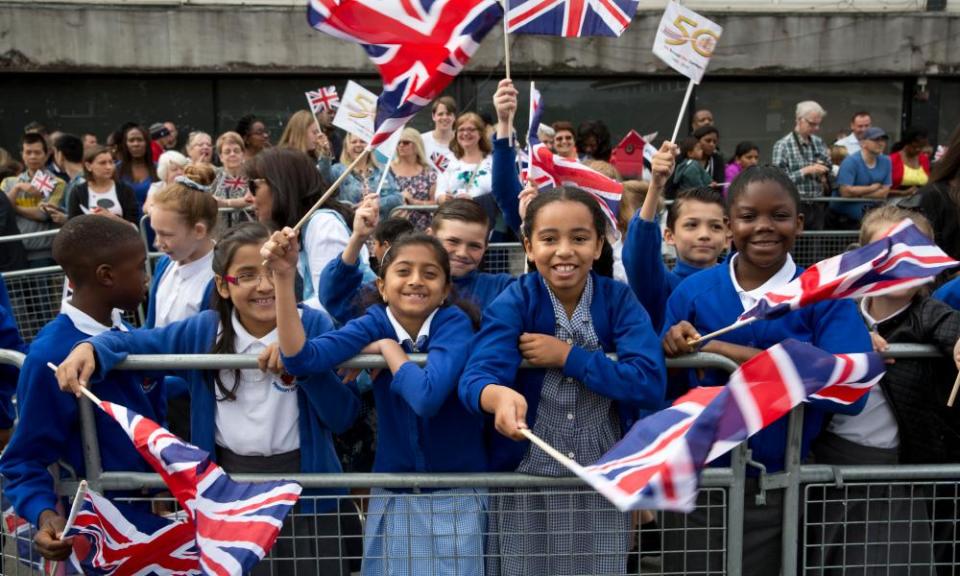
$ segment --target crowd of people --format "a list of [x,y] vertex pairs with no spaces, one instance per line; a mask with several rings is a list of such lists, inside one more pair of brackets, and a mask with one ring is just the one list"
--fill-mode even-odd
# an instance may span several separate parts
[[[776,143],[769,157],[751,142],[738,142],[729,158],[720,152],[720,131],[708,109],[694,112],[690,135],[653,153],[643,179],[626,181],[616,227],[591,195],[570,186],[542,192],[520,178],[513,124],[519,92],[505,79],[493,97],[497,116],[492,125],[443,96],[432,105],[433,131],[402,130],[395,156],[384,166],[372,156],[355,163],[367,143],[331,128],[329,113],[296,112],[274,147],[263,121],[249,115],[219,137],[193,131],[180,152],[174,124],[126,125],[100,146],[93,135],[50,134],[32,124],[21,138],[21,161],[0,184],[3,235],[60,228],[55,236],[4,244],[3,268],[61,265],[73,290],[56,317],[33,341],[21,373],[0,372],[7,395],[16,394],[19,421],[0,459],[6,494],[19,514],[38,528],[35,545],[44,557],[63,560],[71,550],[53,486],[61,473],[85,473],[74,393],[82,386],[159,422],[210,453],[229,473],[458,473],[516,472],[549,477],[568,476],[568,470],[524,440],[528,428],[573,460],[589,465],[611,448],[633,424],[697,386],[723,386],[728,375],[718,370],[665,370],[665,360],[703,350],[742,363],[789,337],[837,354],[881,350],[900,342],[935,344],[943,360],[898,359],[870,395],[848,406],[814,400],[804,410],[802,457],[836,465],[959,462],[958,415],[944,404],[960,363],[960,282],[945,278],[932,296],[925,287],[859,301],[828,301],[730,332],[697,347],[690,341],[732,323],[765,293],[792,281],[801,271],[790,252],[803,229],[856,229],[867,244],[907,217],[955,258],[960,256],[960,126],[935,161],[923,130],[908,129],[887,157],[888,134],[863,111],[851,119],[851,132],[828,147],[817,134],[827,112],[814,101],[797,104],[795,128]],[[635,571],[637,532],[659,534],[654,514],[621,514],[589,488],[484,491],[455,487],[425,494],[375,488],[364,513],[363,574],[624,574]],[[891,490],[881,506],[847,510],[839,498],[824,504],[823,517],[863,524],[861,534],[837,533],[828,522],[808,535],[818,552],[797,560],[807,566],[890,563],[923,567],[954,557],[960,510],[948,510],[946,541],[924,499]],[[758,470],[783,471],[788,423],[782,418],[751,438],[744,518],[743,573],[777,574],[781,564],[782,503],[776,490],[762,493]],[[662,514],[663,540],[654,547],[665,571],[722,572],[725,546],[713,494],[702,494],[692,515]],[[344,532],[337,499],[317,500],[313,522],[287,521],[282,534],[312,537],[303,570],[323,574],[350,573],[336,535]],[[537,132],[554,153],[615,178],[609,130],[600,122],[557,122]],[[128,354],[259,354],[260,370],[111,371]],[[147,465],[108,416],[96,414],[103,470],[146,471]],[[491,240],[519,238],[531,270],[518,278],[482,271]],[[137,227],[145,214],[160,258],[152,269],[145,326],[134,330],[114,312],[136,307],[144,298],[146,252]],[[4,289],[0,293],[0,347],[23,350]],[[337,371],[339,364],[361,353],[382,355],[386,368],[367,372]],[[333,180],[343,177],[340,189],[297,230],[293,229]],[[896,533],[883,548],[866,549],[880,530]],[[677,263],[669,269],[662,258],[663,242],[676,248]],[[865,200],[832,204],[809,200],[833,196]],[[281,538],[277,556],[292,556],[293,544]],[[0,428],[13,429],[14,416],[8,404]],[[428,355],[424,366],[409,361],[414,352]],[[342,489],[312,494],[346,496]]]

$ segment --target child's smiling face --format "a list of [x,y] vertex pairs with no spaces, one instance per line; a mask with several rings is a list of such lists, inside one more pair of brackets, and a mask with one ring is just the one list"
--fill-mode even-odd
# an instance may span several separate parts
[[450,289],[445,272],[434,251],[431,247],[421,244],[409,244],[395,249],[400,250],[391,260],[387,269],[377,281],[377,286],[383,300],[401,323],[405,320],[422,321],[441,305],[449,293]]
[[803,216],[798,211],[798,207],[791,194],[775,181],[757,181],[749,183],[737,197],[729,211],[730,227],[734,242],[741,259],[757,268],[777,270],[784,264],[788,253],[792,250],[796,236],[803,230]]
[[531,234],[524,241],[527,257],[534,262],[538,271],[558,297],[563,293],[579,296],[595,261],[600,257],[603,239],[597,232],[591,212],[581,201],[559,200],[544,205],[536,212]]

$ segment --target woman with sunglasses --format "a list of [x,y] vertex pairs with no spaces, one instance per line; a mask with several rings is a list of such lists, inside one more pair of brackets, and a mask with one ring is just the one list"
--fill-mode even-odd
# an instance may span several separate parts
[[[429,205],[437,203],[435,196],[437,177],[437,172],[431,169],[426,158],[422,137],[415,129],[407,127],[402,132],[394,159],[390,167],[391,174],[396,184],[396,188],[400,190],[405,204],[413,206],[420,205]],[[407,218],[418,230],[425,231],[429,228],[432,218],[431,213],[411,211],[405,213]]]

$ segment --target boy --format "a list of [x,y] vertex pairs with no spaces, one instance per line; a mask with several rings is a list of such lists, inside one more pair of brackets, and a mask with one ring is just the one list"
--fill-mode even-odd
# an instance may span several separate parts
[[[55,238],[52,254],[74,286],[72,298],[62,304],[60,314],[44,327],[33,342],[21,372],[17,388],[19,423],[7,448],[0,459],[0,472],[7,480],[6,493],[18,514],[38,528],[34,541],[39,553],[50,560],[64,560],[71,552],[71,543],[58,538],[66,519],[57,512],[56,478],[47,468],[61,461],[80,476],[85,474],[77,399],[60,391],[55,375],[46,363],[59,364],[77,343],[111,329],[127,330],[115,309],[133,309],[143,301],[145,289],[145,249],[137,231],[127,223],[94,215],[82,215],[67,222]],[[104,400],[118,403],[158,422],[163,422],[163,388],[135,379],[133,372],[117,371],[96,385],[94,391]],[[94,410],[103,470],[148,471],[148,467],[117,422],[98,410]]]
[[677,248],[677,261],[673,271],[667,269],[662,260],[660,230],[656,214],[661,195],[673,169],[676,146],[666,141],[653,157],[651,163],[652,178],[642,206],[628,225],[622,257],[629,284],[648,313],[655,330],[662,330],[666,301],[680,281],[695,272],[714,266],[728,245],[729,239],[722,195],[711,188],[694,188],[680,192],[668,212],[666,229],[663,234],[663,240]]
[[[449,255],[452,277],[459,296],[471,301],[481,310],[492,301],[513,281],[513,277],[506,273],[492,274],[479,272],[478,268],[485,254],[490,227],[489,220],[482,206],[472,199],[452,199],[441,206],[434,215],[427,233],[439,239]],[[372,228],[369,218],[361,217],[362,207],[358,209],[352,236],[340,257],[327,264],[321,277],[321,303],[337,322],[345,323],[360,313],[353,304],[361,288],[362,276],[357,265],[357,257]]]

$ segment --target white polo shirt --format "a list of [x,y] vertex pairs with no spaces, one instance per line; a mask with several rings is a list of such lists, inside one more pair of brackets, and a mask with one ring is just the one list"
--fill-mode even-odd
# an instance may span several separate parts
[[729,267],[729,272],[732,283],[745,312],[757,304],[765,293],[777,289],[790,282],[796,273],[797,267],[789,252],[785,262],[782,266],[773,276],[760,286],[752,290],[746,290],[740,286],[736,278],[734,264],[740,254],[735,254],[730,258]]
[[202,308],[206,287],[213,277],[212,263],[214,251],[210,250],[208,254],[194,261],[184,265],[174,262],[167,267],[157,286],[156,301],[157,311],[155,317],[155,327],[162,327],[174,322],[188,318],[198,313]]

